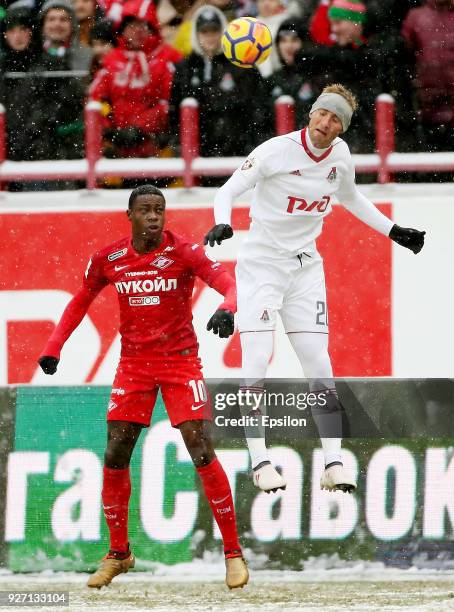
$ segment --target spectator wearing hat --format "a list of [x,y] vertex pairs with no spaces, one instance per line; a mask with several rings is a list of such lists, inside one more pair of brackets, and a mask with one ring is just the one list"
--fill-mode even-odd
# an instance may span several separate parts
[[235,9],[237,4],[232,0],[198,0],[187,2],[181,2],[174,0],[173,3],[182,17],[182,21],[178,28],[174,38],[174,46],[186,57],[194,50],[192,33],[193,29],[193,21],[196,14],[199,10],[205,6],[212,6],[221,10],[228,22],[236,17]]
[[6,112],[7,138],[7,155],[9,159],[17,161],[29,159],[28,152],[28,139],[24,131],[24,125],[30,113],[30,98],[29,91],[30,79],[25,78],[15,78],[10,74],[15,72],[28,73],[36,60],[37,48],[34,39],[34,30],[36,25],[31,11],[26,9],[9,9],[5,14],[3,41],[2,49],[0,51],[0,102],[4,105]]
[[163,42],[160,32],[154,4],[140,0],[130,0],[123,5],[122,18],[117,39],[117,46],[104,56],[102,69],[98,72],[89,90],[89,98],[108,103],[111,110],[105,121],[106,155],[117,157],[146,157],[159,155],[168,138],[168,105],[174,65],[182,57],[175,49]]
[[170,125],[174,131],[173,143],[177,147],[178,140],[179,110],[182,100],[187,97],[194,97],[199,102],[201,156],[220,156],[243,155],[258,143],[266,120],[264,107],[264,85],[259,73],[255,68],[246,70],[238,68],[228,61],[221,50],[221,38],[226,25],[226,18],[220,10],[213,6],[205,5],[196,12],[193,20],[192,43],[194,51],[177,66],[173,82],[170,106]]
[[280,63],[282,67],[271,75],[266,81],[268,94],[266,98],[270,103],[268,124],[272,129],[269,136],[274,136],[275,101],[282,95],[288,95],[292,97],[295,103],[295,116],[297,125],[302,125],[305,120],[316,97],[311,82],[299,65],[296,58],[308,41],[307,27],[301,19],[291,18],[281,24],[276,35],[276,47]]
[[363,45],[367,42],[364,36],[364,26],[366,19],[366,5],[360,0],[333,0],[328,12],[328,16],[331,26],[331,31],[338,46],[343,47],[351,46],[353,48],[359,47]]
[[[7,13],[7,31],[5,35],[6,45],[16,45],[14,49],[5,50],[2,59],[2,72],[17,71],[27,73],[17,78],[8,80],[4,74],[4,83],[0,84],[0,96],[7,110],[8,142],[8,157],[12,160],[71,159],[83,156],[83,138],[82,105],[84,90],[79,80],[70,78],[54,78],[48,75],[48,70],[68,69],[67,58],[54,57],[34,46],[33,35],[35,24],[33,17],[33,11],[24,9],[9,9]],[[50,182],[42,182],[38,184],[27,183],[23,187],[15,184],[14,189],[30,188],[41,189],[60,186]]]
[[11,9],[5,12],[5,16],[3,40],[3,44],[0,48],[0,73],[11,72],[27,72],[36,58],[37,49],[34,34],[36,25],[31,11],[27,9]]
[[71,0],[46,0],[39,13],[41,24],[41,32],[44,52],[43,63],[46,63],[46,55],[48,59],[49,69],[57,69],[88,70],[91,59],[91,52],[89,48],[81,45],[78,38],[78,24]]

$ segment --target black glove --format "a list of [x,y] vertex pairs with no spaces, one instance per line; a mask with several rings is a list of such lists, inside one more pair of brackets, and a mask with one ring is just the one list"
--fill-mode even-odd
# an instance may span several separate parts
[[226,224],[218,224],[213,227],[206,235],[204,239],[204,245],[209,244],[212,248],[216,242],[219,246],[223,240],[231,238],[233,235],[233,231],[230,225]]
[[218,309],[210,319],[207,324],[207,331],[213,330],[214,334],[219,334],[219,338],[227,338],[234,333],[234,317],[233,313],[227,310]]
[[424,237],[426,233],[425,231],[419,231],[415,229],[401,227],[395,224],[390,231],[389,236],[393,241],[402,246],[411,250],[416,254],[420,252],[424,245]]
[[114,145],[127,148],[136,146],[142,144],[145,140],[147,136],[140,128],[134,127],[128,127],[128,128],[106,129],[103,135],[114,144]]
[[51,356],[44,356],[39,358],[38,362],[45,374],[52,375],[57,371],[57,366],[59,362],[58,358]]

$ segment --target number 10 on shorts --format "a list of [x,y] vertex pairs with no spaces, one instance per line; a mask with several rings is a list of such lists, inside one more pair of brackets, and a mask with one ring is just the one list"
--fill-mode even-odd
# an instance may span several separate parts
[[207,399],[207,392],[204,380],[200,379],[196,380],[192,379],[188,383],[192,390],[194,397],[194,404],[201,404],[206,403]]

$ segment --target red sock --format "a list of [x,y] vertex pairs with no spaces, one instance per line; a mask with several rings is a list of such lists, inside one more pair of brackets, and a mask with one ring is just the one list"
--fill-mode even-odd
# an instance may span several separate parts
[[103,507],[104,513],[110,534],[110,549],[119,552],[126,552],[128,549],[128,508],[131,488],[129,468],[123,469],[113,469],[104,467],[104,476],[102,494]]
[[196,468],[202,482],[206,496],[210,505],[212,512],[221,532],[224,546],[224,552],[236,550],[241,550],[238,538],[234,506],[230,486],[224,470],[218,459],[216,457],[209,465]]

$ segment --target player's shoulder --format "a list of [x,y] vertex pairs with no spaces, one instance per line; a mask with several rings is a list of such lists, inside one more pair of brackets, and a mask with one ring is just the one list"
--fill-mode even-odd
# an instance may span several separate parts
[[191,268],[203,264],[216,264],[216,268],[219,266],[218,262],[210,255],[207,252],[202,244],[190,240],[180,235],[170,231],[168,233],[167,241],[168,245],[167,249],[171,248],[172,251],[175,257],[179,259],[181,263],[185,264]]
[[280,140],[287,146],[292,146],[296,144],[300,146],[302,145],[302,130],[300,129],[275,137]]
[[95,252],[92,256],[92,260],[95,260],[101,264],[115,261],[127,255],[129,249],[131,248],[130,239],[129,237],[124,237],[106,246]]
[[277,155],[277,159],[281,159],[289,145],[288,142],[284,136],[280,135],[271,138],[258,145],[251,153],[241,168],[243,170],[248,170],[255,163],[256,158],[261,162],[274,159]]
[[172,251],[175,255],[184,258],[188,256],[198,248],[200,248],[200,245],[196,243],[177,233],[170,230],[164,230],[166,246],[163,251],[170,252]]
[[331,145],[334,153],[348,161],[351,157],[351,153],[348,145],[346,141],[339,137],[336,137],[333,141]]
[[271,150],[279,150],[288,147],[295,138],[296,140],[300,131],[287,134],[275,136],[269,139],[260,145],[260,147],[265,147]]

